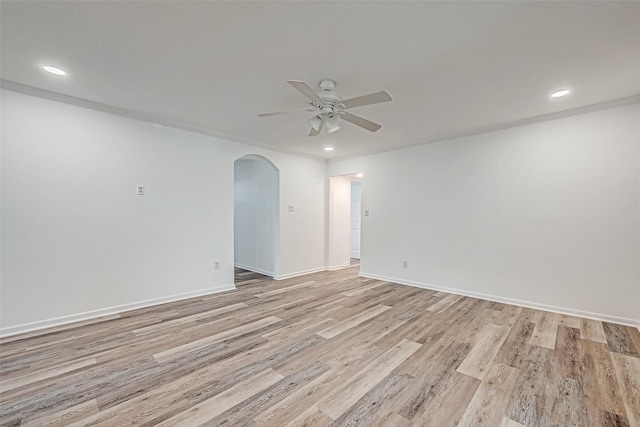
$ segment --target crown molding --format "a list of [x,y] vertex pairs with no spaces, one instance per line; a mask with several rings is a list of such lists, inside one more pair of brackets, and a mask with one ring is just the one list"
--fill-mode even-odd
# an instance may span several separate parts
[[639,103],[640,103],[640,94],[542,115],[517,120],[495,125],[475,128],[471,130],[426,140],[422,139],[412,141],[389,148],[370,150],[366,150],[356,154],[328,158],[299,152],[280,147],[274,147],[264,143],[227,134],[181,122],[164,118],[141,112],[114,106],[58,93],[6,80],[0,80],[0,87],[9,90],[29,95],[78,106],[125,117],[213,137],[233,142],[327,163],[394,151],[471,136],[478,135],[582,114]]
[[0,87],[4,89],[50,100],[77,106],[142,121],[191,132],[213,137],[236,143],[253,146],[264,149],[323,162],[327,162],[326,158],[298,152],[279,147],[274,147],[268,144],[223,133],[182,122],[164,118],[141,112],[88,100],[17,83],[2,79],[0,82]]
[[428,140],[418,140],[398,145],[392,148],[386,149],[370,150],[354,155],[350,155],[331,158],[329,162],[339,161],[399,150],[466,137],[484,134],[507,129],[524,126],[587,113],[640,103],[640,94],[631,96],[589,105],[561,111],[517,120],[497,125],[476,128],[472,130],[468,131]]

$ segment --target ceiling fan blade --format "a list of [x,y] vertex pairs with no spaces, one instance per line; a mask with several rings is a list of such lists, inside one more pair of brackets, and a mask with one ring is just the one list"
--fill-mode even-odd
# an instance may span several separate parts
[[324,106],[324,102],[304,81],[289,80],[287,82],[311,100],[321,106]]
[[386,91],[378,92],[350,99],[344,100],[340,103],[346,108],[350,108],[367,105],[390,101],[392,100],[391,95]]
[[327,119],[326,115],[322,115],[322,120],[318,129],[317,131],[313,126],[310,130],[308,136],[316,136],[320,134],[324,126]]
[[361,127],[372,132],[375,132],[381,128],[382,126],[358,116],[345,111],[340,112],[340,117],[346,121]]
[[299,109],[286,110],[274,112],[262,113],[258,114],[259,117],[266,117],[276,115],[285,114],[302,111],[306,111],[310,112],[316,110],[313,108],[297,108]]

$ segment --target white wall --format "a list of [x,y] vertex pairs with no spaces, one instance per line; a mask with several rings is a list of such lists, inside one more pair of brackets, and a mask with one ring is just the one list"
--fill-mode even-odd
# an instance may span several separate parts
[[[327,163],[274,153],[267,156],[280,169],[280,248],[278,278],[281,279],[301,274],[324,270],[325,266],[325,213],[326,200]],[[287,211],[289,204],[294,206],[294,212]]]
[[274,277],[277,266],[276,259],[278,251],[278,217],[279,199],[278,195],[279,187],[278,170],[269,162],[265,159],[254,156],[246,156],[235,161],[234,174],[234,265]]
[[[82,317],[84,312],[102,313],[140,303],[166,300],[178,295],[189,295],[229,288],[233,282],[233,161],[244,155],[254,153],[268,157],[280,170],[280,274],[285,276],[324,268],[324,243],[326,163],[298,157],[170,128],[9,91],[1,90],[2,122],[2,264],[0,298],[0,328],[6,333]],[[146,196],[135,196],[136,184],[146,185]],[[293,214],[286,213],[287,204],[297,205]],[[221,270],[213,270],[213,260],[220,260]]]
[[[330,163],[329,176],[359,170],[364,172],[363,209],[370,209],[370,217],[363,217],[362,249],[366,254],[361,263],[361,275],[388,278],[406,283],[453,289],[466,294],[477,294],[539,306],[554,306],[566,311],[631,323],[640,322],[640,105],[636,104],[546,122],[396,151]],[[408,260],[409,269],[402,269],[402,259]]]

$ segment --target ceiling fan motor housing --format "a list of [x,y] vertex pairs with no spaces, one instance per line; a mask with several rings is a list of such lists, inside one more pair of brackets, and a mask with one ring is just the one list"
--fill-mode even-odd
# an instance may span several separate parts
[[325,105],[320,108],[323,113],[333,113],[336,106],[341,102],[342,98],[333,91],[335,87],[335,82],[331,80],[321,80],[320,85],[322,91],[316,94],[323,100]]
[[336,84],[335,83],[333,80],[331,80],[325,79],[327,80],[322,80],[319,85],[323,91],[330,91],[334,89]]

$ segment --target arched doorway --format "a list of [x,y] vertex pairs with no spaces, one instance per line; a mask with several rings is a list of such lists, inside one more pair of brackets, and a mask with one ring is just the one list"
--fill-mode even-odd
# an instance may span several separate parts
[[278,265],[279,209],[279,170],[272,162],[263,156],[255,155],[246,155],[234,161],[234,267],[243,269],[273,277],[277,275]]

